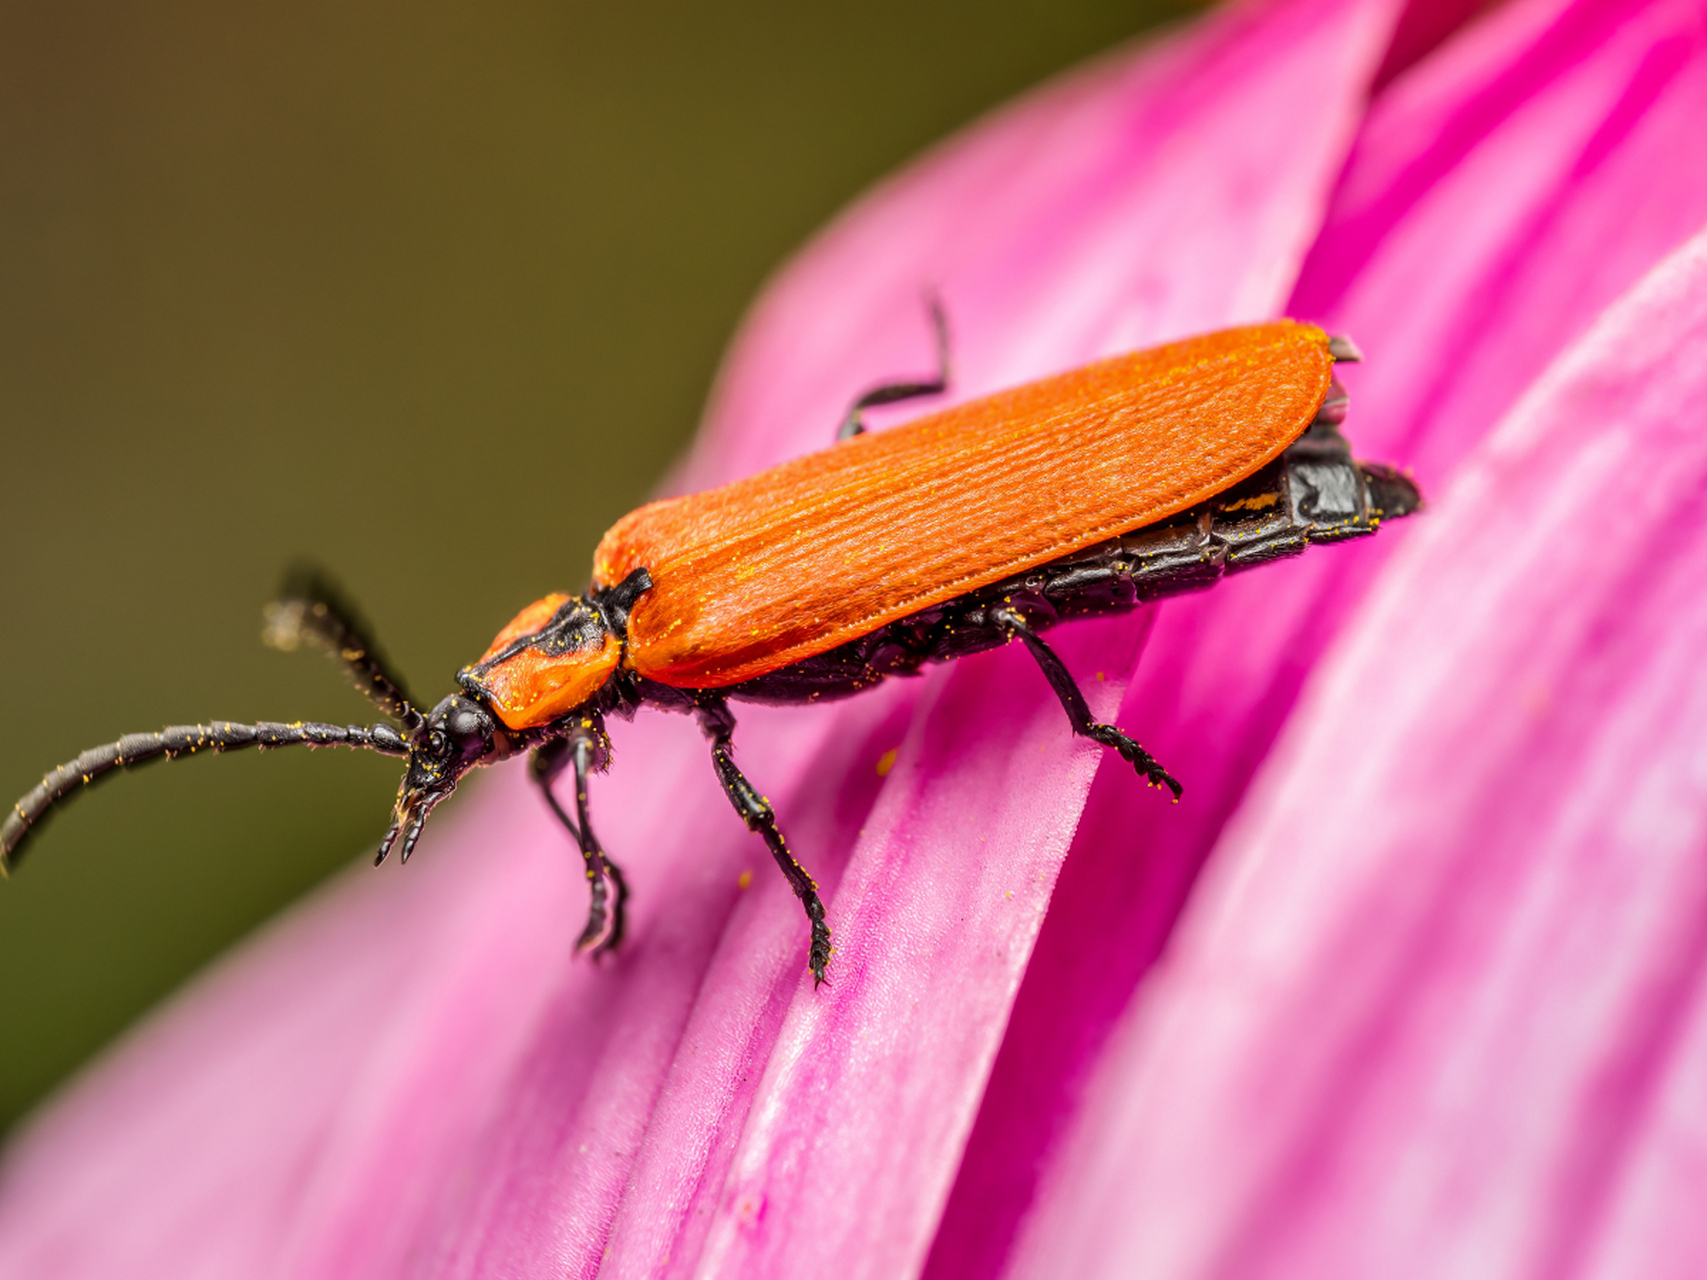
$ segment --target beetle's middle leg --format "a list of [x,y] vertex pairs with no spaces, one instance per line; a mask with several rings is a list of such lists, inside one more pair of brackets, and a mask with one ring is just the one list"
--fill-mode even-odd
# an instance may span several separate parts
[[[585,862],[590,894],[589,918],[576,944],[578,950],[591,948],[596,956],[612,951],[620,944],[625,930],[626,882],[618,866],[606,857],[590,826],[588,799],[588,777],[597,758],[599,746],[597,731],[589,727],[536,749],[529,760],[530,775],[538,785],[548,806],[578,845]],[[578,823],[567,814],[551,788],[556,778],[572,766],[575,776]]]
[[938,371],[933,379],[888,383],[871,388],[852,403],[837,430],[836,439],[842,441],[864,433],[863,411],[868,408],[941,393],[947,390],[950,379],[950,349],[946,318],[939,298],[932,294],[927,299],[938,359]]
[[724,699],[702,701],[696,711],[703,732],[711,741],[713,764],[720,782],[732,805],[751,831],[760,833],[804,909],[810,925],[809,967],[813,975],[815,988],[827,981],[824,973],[831,955],[831,932],[826,922],[826,911],[812,878],[788,850],[769,803],[743,775],[732,758],[732,736],[735,720]]
[[1015,609],[999,608],[991,611],[992,619],[1012,636],[1017,636],[1025,643],[1066,711],[1074,732],[1118,751],[1151,785],[1168,787],[1176,802],[1182,794],[1181,785],[1138,743],[1115,726],[1094,721],[1082,692],[1062,661]]

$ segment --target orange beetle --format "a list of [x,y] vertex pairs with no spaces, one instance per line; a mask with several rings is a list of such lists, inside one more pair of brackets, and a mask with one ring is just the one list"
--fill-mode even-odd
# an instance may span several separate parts
[[[788,704],[850,695],[887,677],[1019,639],[1030,649],[1077,733],[1118,751],[1151,785],[1181,787],[1131,736],[1094,720],[1072,676],[1038,633],[1070,617],[1125,611],[1150,598],[1206,587],[1223,574],[1300,552],[1309,544],[1361,536],[1420,505],[1415,485],[1389,468],[1355,463],[1337,429],[1347,402],[1332,373],[1335,360],[1357,359],[1355,347],[1312,326],[1286,321],[1236,328],[1098,362],[873,434],[861,430],[862,409],[946,389],[946,339],[935,311],[942,369],[934,381],[883,385],[857,399],[834,446],[705,493],[654,502],[621,519],[600,542],[586,595],[550,594],[519,612],[430,714],[419,711],[323,580],[301,575],[269,609],[267,640],[281,649],[307,642],[331,651],[394,725],[214,724],[174,727],[95,748],[46,776],[0,824],[0,869],[53,804],[123,764],[256,745],[346,745],[407,757],[406,773],[376,863],[398,842],[407,861],[429,813],[471,768],[531,750],[531,775],[584,856],[592,903],[579,946],[607,952],[622,939],[626,885],[589,826],[586,779],[609,763],[604,718],[650,705],[695,714],[710,741],[714,771],[737,812],[766,842],[810,919],[809,969],[820,983],[832,952],[824,909],[811,878],[788,851],[770,807],[733,762],[731,699]],[[550,786],[568,768],[576,774],[576,815],[564,811]]]

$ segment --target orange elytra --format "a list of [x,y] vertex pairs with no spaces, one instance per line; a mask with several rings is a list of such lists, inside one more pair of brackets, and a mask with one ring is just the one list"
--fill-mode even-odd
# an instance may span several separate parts
[[629,617],[627,665],[648,678],[687,688],[724,688],[816,655],[917,611],[1166,518],[1225,490],[1272,460],[1311,424],[1333,378],[1328,334],[1315,327],[1285,321],[1222,332],[1108,360],[940,412],[886,432],[865,434],[706,493],[654,502],[626,516],[607,533],[594,555],[594,587],[613,585],[643,566],[654,582]]

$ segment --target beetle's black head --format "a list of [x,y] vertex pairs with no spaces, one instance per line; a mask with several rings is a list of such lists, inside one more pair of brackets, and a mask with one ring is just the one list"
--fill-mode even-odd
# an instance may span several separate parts
[[406,770],[395,807],[393,822],[382,841],[375,862],[382,862],[401,836],[400,859],[406,862],[419,838],[428,813],[453,792],[462,774],[498,752],[501,729],[495,716],[480,702],[463,694],[449,695],[439,703],[411,737]]

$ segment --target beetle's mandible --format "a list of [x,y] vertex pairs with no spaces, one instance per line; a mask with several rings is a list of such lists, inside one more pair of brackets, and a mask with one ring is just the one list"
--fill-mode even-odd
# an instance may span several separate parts
[[[627,884],[592,832],[587,779],[609,763],[605,720],[649,705],[694,714],[709,741],[713,770],[738,814],[766,843],[809,917],[809,970],[820,984],[831,955],[830,929],[813,880],[789,850],[769,805],[734,762],[732,700],[796,704],[851,695],[888,677],[1017,640],[1031,652],[1078,734],[1119,752],[1150,784],[1182,792],[1163,766],[1121,729],[1094,721],[1074,679],[1040,633],[1074,617],[1121,612],[1321,543],[1362,536],[1421,505],[1415,485],[1389,467],[1356,463],[1338,429],[1348,404],[1332,365],[1359,357],[1351,343],[1292,320],[1237,328],[1099,362],[877,433],[864,433],[860,414],[871,406],[945,392],[949,379],[945,325],[934,307],[940,369],[933,379],[880,385],[855,400],[831,447],[710,492],[651,503],[617,522],[596,550],[591,588],[582,596],[551,594],[522,610],[429,713],[418,708],[325,580],[298,572],[268,611],[266,640],[283,649],[309,643],[332,654],[389,721],[371,726],[214,722],[126,736],[51,771],[0,822],[0,872],[54,805],[123,765],[251,746],[346,745],[406,758],[405,776],[376,863],[395,846],[407,861],[429,815],[471,768],[531,752],[531,778],[583,856],[592,903],[578,946],[602,954],[622,941]],[[551,784],[567,770],[575,776],[574,814],[562,807]]]

